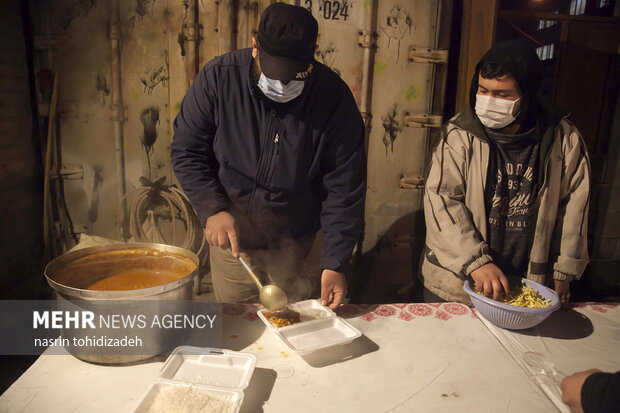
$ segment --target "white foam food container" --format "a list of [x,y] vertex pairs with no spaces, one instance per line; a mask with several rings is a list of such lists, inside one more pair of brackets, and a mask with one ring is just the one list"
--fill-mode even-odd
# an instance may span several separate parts
[[323,306],[316,300],[306,300],[292,305],[291,308],[299,312],[303,315],[304,310],[310,309],[324,311],[325,315],[319,318],[279,328],[275,326],[269,321],[265,315],[268,310],[262,309],[258,311],[258,316],[272,332],[277,336],[294,352],[302,355],[333,346],[346,344],[361,336],[361,332],[344,320],[336,315],[333,311],[328,308]]
[[172,387],[191,387],[193,391],[231,400],[232,406],[228,413],[239,413],[244,397],[244,389],[248,386],[256,364],[256,357],[250,354],[225,350],[187,346],[180,346],[173,350],[161,369],[157,381],[152,384],[143,398],[134,411],[136,413],[147,413],[157,396],[162,390]]
[[[325,318],[333,318],[337,316],[331,309],[320,304],[318,300],[312,299],[308,300],[297,302],[288,306],[291,309],[299,312],[302,317],[303,323],[314,321]],[[270,310],[262,309],[257,312],[259,317],[268,328],[276,330],[288,327],[283,327],[279,328],[270,322],[265,315]],[[303,316],[305,312],[312,312],[321,313],[320,316],[313,320],[303,321]]]

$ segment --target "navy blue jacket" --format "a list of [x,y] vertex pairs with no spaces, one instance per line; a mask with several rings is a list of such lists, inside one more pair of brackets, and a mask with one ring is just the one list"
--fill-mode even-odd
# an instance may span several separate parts
[[581,402],[584,413],[608,413],[617,412],[620,405],[620,372],[610,373],[598,372],[587,377],[581,389]]
[[267,98],[253,82],[251,49],[242,49],[217,57],[204,66],[188,90],[174,123],[174,137],[171,148],[173,170],[204,226],[207,217],[227,209],[238,221],[241,248],[276,248],[285,240],[315,233],[320,227],[324,231],[320,268],[337,270],[346,264],[362,229],[365,194],[366,166],[364,144],[364,126],[358,109],[349,88],[332,70],[316,62],[300,96],[285,104],[276,103]]

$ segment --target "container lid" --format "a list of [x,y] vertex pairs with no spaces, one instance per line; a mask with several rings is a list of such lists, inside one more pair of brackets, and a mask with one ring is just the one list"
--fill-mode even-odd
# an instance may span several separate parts
[[[297,302],[290,305],[291,309],[299,312],[302,319],[302,321],[306,321],[316,319],[335,317],[336,315],[330,308],[322,305],[318,300],[314,299],[310,299],[303,301]],[[304,319],[305,316],[308,319]]]
[[304,354],[334,346],[348,343],[361,336],[361,332],[347,322],[339,317],[331,317],[304,323],[296,324],[276,330],[272,330],[294,351],[299,353]]
[[218,349],[187,346],[181,346],[174,349],[166,361],[159,374],[160,378],[171,382],[207,386],[237,391],[247,388],[256,365],[256,357],[251,354]]

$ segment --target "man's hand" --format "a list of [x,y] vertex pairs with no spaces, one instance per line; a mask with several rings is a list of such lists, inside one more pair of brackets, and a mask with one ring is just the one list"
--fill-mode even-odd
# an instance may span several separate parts
[[554,280],[554,288],[557,294],[559,295],[562,306],[563,309],[567,309],[569,304],[570,296],[570,280]]
[[581,393],[582,387],[586,379],[591,375],[601,371],[596,369],[592,369],[576,373],[563,379],[561,383],[562,397],[562,401],[569,406],[572,413],[583,413],[583,410],[581,400]]
[[347,291],[347,285],[345,275],[344,273],[340,273],[332,270],[325,269],[322,274],[321,281],[321,297],[320,302],[324,305],[332,309],[336,308],[342,303]]
[[492,263],[488,263],[475,270],[470,274],[474,281],[476,290],[483,291],[484,295],[488,297],[491,297],[495,300],[499,300],[504,294],[508,294],[510,290],[509,282],[499,267]]
[[238,227],[235,219],[230,213],[223,211],[213,215],[207,219],[205,229],[205,234],[207,242],[212,246],[218,246],[223,249],[231,248],[233,256],[238,259],[239,255],[238,234]]

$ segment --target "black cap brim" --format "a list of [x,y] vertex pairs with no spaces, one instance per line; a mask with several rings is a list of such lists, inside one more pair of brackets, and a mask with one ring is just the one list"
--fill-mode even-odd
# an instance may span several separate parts
[[310,66],[312,61],[303,62],[301,61],[285,57],[280,57],[272,56],[259,45],[259,58],[261,70],[267,78],[278,80],[305,80],[311,70]]

